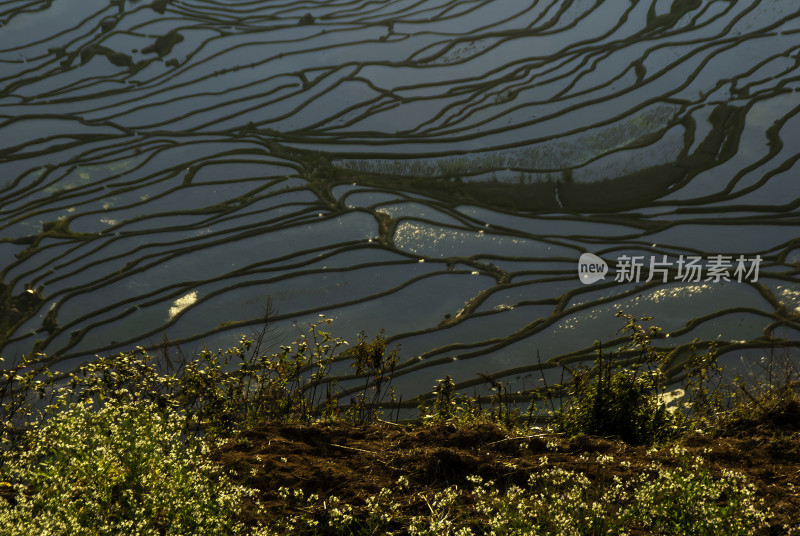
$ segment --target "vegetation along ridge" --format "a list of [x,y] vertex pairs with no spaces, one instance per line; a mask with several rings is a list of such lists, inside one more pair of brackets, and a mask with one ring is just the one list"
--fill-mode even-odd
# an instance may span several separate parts
[[[450,375],[438,381],[431,392],[414,400],[418,410],[415,419],[399,419],[406,413],[391,384],[399,350],[388,347],[382,333],[371,339],[362,333],[352,347],[326,330],[332,321],[322,315],[291,344],[267,350],[266,330],[228,350],[204,350],[195,356],[151,355],[142,348],[82,365],[69,375],[48,372],[43,354],[30,354],[12,363],[3,362],[0,388],[3,422],[0,467],[0,535],[110,534],[484,535],[571,534],[800,534],[800,404],[796,358],[787,350],[769,354],[747,374],[728,380],[713,348],[693,350],[684,365],[680,388],[668,382],[664,369],[674,365],[652,344],[659,328],[621,311],[625,344],[608,349],[598,342],[595,362],[577,369],[556,384],[531,387],[526,408],[498,380],[486,375],[488,396],[460,394]],[[352,367],[349,375],[332,373],[343,362]]]

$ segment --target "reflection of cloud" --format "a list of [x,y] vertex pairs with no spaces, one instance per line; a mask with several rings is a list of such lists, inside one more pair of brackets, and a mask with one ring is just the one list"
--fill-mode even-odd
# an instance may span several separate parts
[[190,293],[183,296],[175,301],[173,305],[169,310],[169,318],[172,319],[173,318],[182,311],[192,305],[197,301],[198,292],[194,291]]

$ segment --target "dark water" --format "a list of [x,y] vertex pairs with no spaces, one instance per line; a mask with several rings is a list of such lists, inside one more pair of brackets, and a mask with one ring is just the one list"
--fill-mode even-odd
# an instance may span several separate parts
[[[279,312],[274,324],[287,338],[297,333],[291,324],[331,314],[335,333],[351,340],[361,328],[373,333],[382,327],[402,348],[401,391],[410,394],[430,389],[434,379],[450,373],[458,382],[474,381],[477,372],[502,373],[518,389],[531,385],[539,363],[586,360],[596,339],[610,340],[621,325],[615,310],[652,315],[668,336],[657,344],[676,348],[677,361],[691,340],[718,341],[727,360],[756,360],[770,344],[751,340],[775,334],[789,347],[800,342],[800,165],[800,6],[794,1],[509,1],[471,0],[374,1],[12,0],[0,5],[0,291],[0,349],[9,356],[38,349],[64,364],[169,338],[191,348],[226,346],[259,326],[268,298]],[[729,257],[728,279],[683,280],[676,269],[679,257]],[[578,257],[589,251],[612,265],[605,280],[586,286],[577,279]],[[623,255],[643,257],[642,279],[615,282],[615,262]],[[736,279],[736,259],[762,258],[758,273]],[[666,256],[672,270],[646,283],[649,261]]]

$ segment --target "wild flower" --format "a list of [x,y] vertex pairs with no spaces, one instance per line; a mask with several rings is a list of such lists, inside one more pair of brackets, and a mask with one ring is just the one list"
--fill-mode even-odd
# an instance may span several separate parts
[[242,534],[245,528],[236,519],[243,500],[251,492],[228,481],[219,467],[211,463],[192,442],[185,442],[185,416],[161,410],[155,404],[142,401],[110,404],[96,411],[87,402],[80,401],[65,406],[62,411],[28,434],[21,448],[14,451],[15,462],[4,467],[2,478],[14,483],[18,491],[15,506],[0,500],[0,524],[3,534],[35,534],[39,535],[74,534],[139,534],[143,535],[178,534]]

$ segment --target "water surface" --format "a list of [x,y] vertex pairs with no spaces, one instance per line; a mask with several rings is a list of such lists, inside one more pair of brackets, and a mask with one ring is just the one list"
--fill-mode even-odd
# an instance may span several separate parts
[[[614,311],[653,315],[666,334],[657,344],[682,351],[695,338],[717,342],[730,360],[771,342],[745,342],[774,334],[796,347],[800,315],[800,240],[798,234],[800,131],[800,14],[793,2],[707,0],[491,2],[487,0],[363,1],[29,0],[5,2],[0,9],[0,291],[0,348],[6,356],[40,350],[64,365],[168,338],[191,348],[227,346],[262,323],[265,303],[272,300],[278,336],[293,337],[298,323],[331,314],[336,333],[354,341],[357,331],[386,329],[391,341],[402,345],[399,386],[407,397],[427,389],[443,374],[472,383],[480,372],[508,378],[516,390],[533,385],[540,363],[586,361],[595,339],[612,340],[621,324]],[[614,263],[622,255],[662,258],[720,255],[762,257],[758,281],[680,281],[673,267],[668,281],[615,282]],[[606,280],[584,287],[577,278],[577,259],[588,251],[612,264]]]

